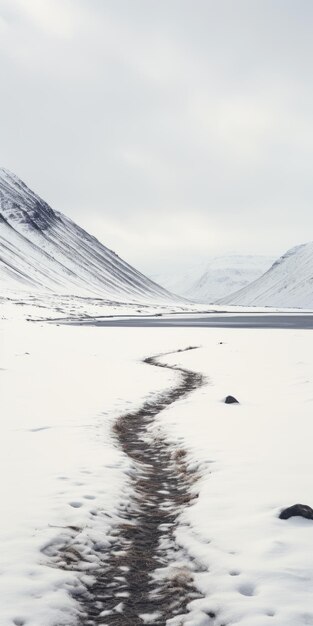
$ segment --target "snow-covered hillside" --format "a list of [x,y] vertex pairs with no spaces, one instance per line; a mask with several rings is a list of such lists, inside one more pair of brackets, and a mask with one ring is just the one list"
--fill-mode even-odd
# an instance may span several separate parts
[[221,303],[238,305],[257,306],[267,306],[290,307],[311,308],[313,305],[313,241],[309,243],[297,246],[287,251],[283,256],[279,258],[267,272],[251,284],[237,292],[221,300]]
[[5,169],[0,169],[0,289],[2,293],[6,290],[42,291],[83,296],[96,296],[117,301],[134,302],[166,302],[175,300],[174,296],[133,268],[68,218],[53,209],[33,192],[16,176]]
[[156,281],[171,291],[198,302],[211,303],[244,287],[262,275],[271,265],[276,260],[272,257],[257,255],[230,255],[228,256],[213,257],[195,265],[187,268],[178,267],[172,270],[167,273],[157,274],[153,276]]

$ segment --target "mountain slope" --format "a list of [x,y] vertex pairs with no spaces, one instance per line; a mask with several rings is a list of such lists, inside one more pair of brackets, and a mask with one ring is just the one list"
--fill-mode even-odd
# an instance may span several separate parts
[[175,269],[167,274],[157,274],[154,278],[161,284],[169,290],[195,301],[206,303],[212,303],[221,298],[247,285],[263,274],[273,263],[274,258],[270,257],[253,255],[230,255],[228,256],[213,257],[192,267]]
[[0,169],[0,289],[39,291],[86,296],[96,296],[119,301],[134,302],[149,301],[158,302],[178,300],[177,298],[133,268],[68,218],[53,209],[33,192],[16,176],[5,169]]
[[283,256],[279,258],[265,274],[248,286],[219,301],[223,304],[232,304],[236,305],[292,307],[309,308],[313,307],[313,241],[293,248],[287,251]]

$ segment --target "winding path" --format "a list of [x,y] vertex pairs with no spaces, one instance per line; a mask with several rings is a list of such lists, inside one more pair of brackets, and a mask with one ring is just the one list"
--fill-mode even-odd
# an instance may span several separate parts
[[[133,460],[132,496],[126,511],[121,511],[122,522],[115,532],[115,541],[102,570],[96,574],[96,582],[90,589],[83,603],[84,616],[82,623],[86,626],[138,626],[151,622],[156,626],[164,626],[171,617],[188,613],[187,604],[191,599],[200,597],[193,584],[193,573],[198,567],[175,542],[175,531],[180,513],[196,496],[191,487],[197,479],[197,475],[187,471],[184,449],[173,448],[164,438],[153,437],[149,428],[159,412],[205,383],[202,375],[180,367],[167,365],[157,360],[159,356],[146,358],[144,362],[150,365],[177,371],[181,375],[177,386],[156,395],[155,399],[145,402],[138,411],[121,416],[115,425],[114,430],[119,446]],[[195,349],[190,347],[185,350]]]

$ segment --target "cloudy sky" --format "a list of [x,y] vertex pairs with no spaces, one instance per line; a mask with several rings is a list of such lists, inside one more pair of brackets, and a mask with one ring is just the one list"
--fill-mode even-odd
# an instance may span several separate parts
[[293,245],[313,239],[313,2],[309,0],[0,0],[0,121],[1,125],[0,164],[14,171],[55,208],[66,213],[139,268],[148,272],[170,263],[196,261],[199,257],[230,252],[280,254]]

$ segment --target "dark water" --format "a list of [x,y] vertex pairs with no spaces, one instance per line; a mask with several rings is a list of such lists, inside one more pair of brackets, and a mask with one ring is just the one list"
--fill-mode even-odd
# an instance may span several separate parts
[[196,314],[191,315],[166,317],[159,316],[155,317],[136,317],[107,319],[88,318],[70,322],[71,324],[113,327],[213,327],[226,328],[285,329],[313,329],[313,314],[248,314],[236,315],[208,314],[204,315]]

